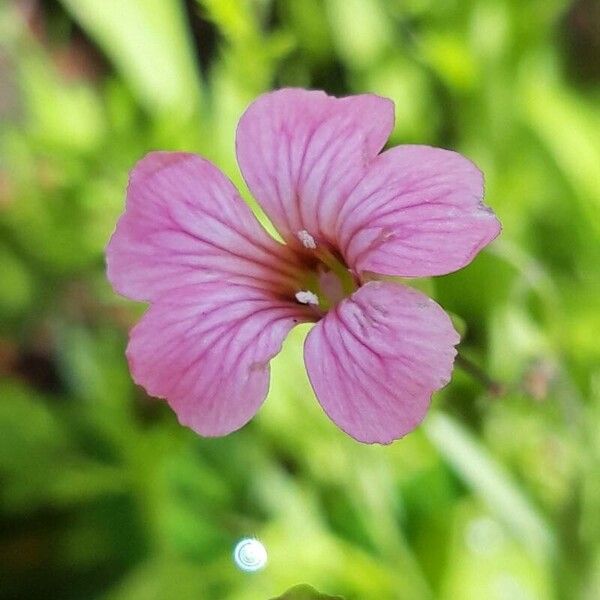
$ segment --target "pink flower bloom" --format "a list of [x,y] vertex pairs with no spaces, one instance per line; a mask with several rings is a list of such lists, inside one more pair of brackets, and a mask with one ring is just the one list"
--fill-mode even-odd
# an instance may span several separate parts
[[407,145],[380,152],[394,126],[393,102],[371,94],[337,99],[317,91],[285,89],[262,95],[246,110],[238,125],[236,144],[238,163],[249,188],[284,239],[283,244],[267,235],[228,178],[210,162],[194,154],[154,152],[142,159],[131,172],[126,209],[107,248],[108,276],[116,291],[130,298],[151,303],[148,311],[131,332],[127,355],[133,377],[151,395],[167,399],[181,423],[206,436],[224,435],[241,427],[257,412],[269,389],[269,361],[277,354],[288,331],[301,321],[315,323],[304,344],[305,362],[311,384],[324,411],[344,431],[359,441],[388,443],[410,432],[425,416],[432,393],[448,383],[459,337],[446,313],[436,303],[411,287],[376,279],[376,274],[409,277],[449,274],[469,263],[501,230],[493,212],[482,203],[483,175],[471,162],[455,152],[425,146]]

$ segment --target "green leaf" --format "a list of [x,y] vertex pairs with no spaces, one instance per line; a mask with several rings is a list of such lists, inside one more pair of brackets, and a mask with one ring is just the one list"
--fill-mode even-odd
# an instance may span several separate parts
[[287,591],[282,595],[272,599],[273,600],[343,600],[341,596],[333,596],[322,594],[307,584],[301,584],[296,586],[295,586]]
[[389,21],[386,17],[379,2],[372,0],[328,0],[326,5],[328,10],[333,38],[340,54],[352,68],[363,69],[371,66],[380,58],[387,45],[392,43],[393,35]]
[[448,415],[437,413],[429,416],[424,425],[428,437],[441,454],[458,475],[488,506],[530,553],[543,559],[551,558],[555,550],[555,539],[549,526],[528,499],[520,490],[509,474],[465,428]]
[[128,0],[124,2],[117,0],[61,0],[66,7],[104,50],[124,76],[140,100],[149,110],[163,112],[168,110],[171,117],[190,116],[199,98],[199,80],[192,53],[189,35],[182,15],[182,3],[175,0]]

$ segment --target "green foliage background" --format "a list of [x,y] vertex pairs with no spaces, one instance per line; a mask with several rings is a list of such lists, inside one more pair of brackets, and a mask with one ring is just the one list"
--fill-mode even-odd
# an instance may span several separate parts
[[[304,582],[325,593],[361,600],[600,598],[600,10],[595,0],[205,0],[89,0],[3,1],[0,14],[0,598],[144,600],[268,599]],[[303,372],[300,331],[295,331],[274,363],[270,397],[257,418],[239,432],[223,439],[201,439],[182,427],[164,404],[150,400],[130,381],[124,357],[127,331],[143,308],[116,297],[105,280],[103,250],[122,208],[128,168],[149,149],[196,150],[219,164],[245,192],[234,158],[234,129],[240,113],[259,92],[282,85],[318,87],[337,94],[371,91],[394,99],[398,118],[391,143],[419,142],[454,148],[474,159],[486,173],[487,201],[503,220],[504,234],[466,270],[425,283],[441,304],[464,320],[465,334],[460,350],[505,387],[500,397],[458,368],[420,430],[388,447],[363,447],[339,432],[319,410]],[[233,544],[246,534],[261,537],[271,558],[265,571],[250,575],[236,571],[230,558]]]

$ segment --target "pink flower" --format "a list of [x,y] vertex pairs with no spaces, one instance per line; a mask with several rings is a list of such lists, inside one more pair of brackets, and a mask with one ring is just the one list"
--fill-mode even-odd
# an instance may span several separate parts
[[432,393],[448,383],[459,337],[446,313],[435,302],[414,289],[378,278],[375,274],[408,277],[432,276],[450,273],[468,264],[501,230],[493,211],[482,204],[483,176],[471,162],[455,152],[425,146],[407,145],[380,152],[394,125],[394,109],[391,100],[368,94],[336,99],[316,90],[284,89],[260,96],[244,113],[237,128],[237,160],[248,186],[283,238],[284,245],[266,234],[229,179],[210,162],[194,154],[154,152],[142,159],[131,172],[126,209],[107,248],[108,276],[116,291],[132,299],[151,303],[148,311],[131,332],[127,353],[133,379],[154,396],[166,398],[182,423],[205,437],[223,435],[242,427],[257,412],[269,389],[269,361],[277,354],[288,331],[300,322],[314,322],[303,351],[309,379],[323,410],[344,431],[359,441],[388,443],[413,430],[426,414]]

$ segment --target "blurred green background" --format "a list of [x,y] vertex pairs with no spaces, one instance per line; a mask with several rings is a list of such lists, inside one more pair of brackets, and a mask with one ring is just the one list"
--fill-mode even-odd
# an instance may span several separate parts
[[[270,598],[301,582],[355,600],[411,599],[524,600],[600,597],[600,2],[585,0],[3,0],[0,9],[0,599],[259,600]],[[286,84],[320,88],[336,94],[371,91],[394,99],[398,118],[391,143],[424,143],[456,149],[474,159],[486,173],[487,201],[503,220],[504,234],[466,270],[427,283],[431,295],[465,322],[461,352],[503,386],[503,393],[458,368],[420,430],[388,447],[361,446],[336,429],[319,410],[304,373],[301,355],[302,330],[295,331],[274,363],[271,393],[259,416],[241,431],[222,439],[202,439],[180,426],[167,406],[145,396],[130,380],[124,356],[127,332],[144,308],[115,296],[105,278],[103,249],[123,208],[127,170],[150,148],[198,151],[220,165],[246,193],[234,157],[234,129],[242,110],[259,92]],[[236,570],[230,558],[235,541],[249,534],[261,538],[270,554],[267,569],[251,575]]]

